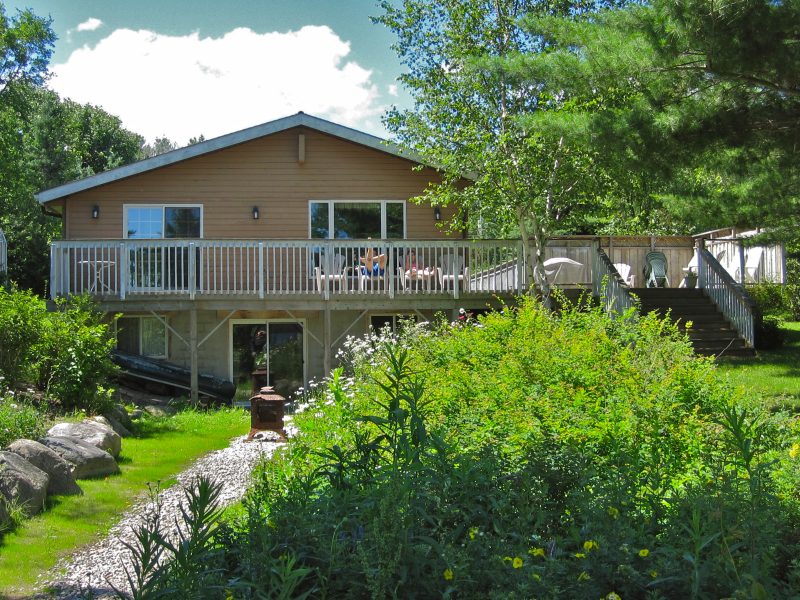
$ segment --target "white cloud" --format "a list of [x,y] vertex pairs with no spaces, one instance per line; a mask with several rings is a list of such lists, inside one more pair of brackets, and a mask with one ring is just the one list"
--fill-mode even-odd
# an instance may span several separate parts
[[94,31],[100,28],[103,24],[102,20],[92,17],[81,23],[77,26],[76,31],[80,32],[87,31]]
[[388,93],[392,96],[397,97],[399,94],[398,90],[398,86],[395,84],[390,84],[388,87]]
[[152,140],[161,135],[181,144],[200,134],[210,138],[301,111],[361,129],[368,123],[371,129],[382,109],[378,102],[378,88],[371,80],[372,72],[345,58],[351,47],[326,26],[307,26],[295,32],[258,34],[247,28],[238,28],[218,38],[200,38],[197,33],[180,37],[168,36],[145,30],[118,29],[92,47],[86,46],[73,52],[66,63],[54,66],[50,86],[63,97],[99,106],[122,119],[124,126]]

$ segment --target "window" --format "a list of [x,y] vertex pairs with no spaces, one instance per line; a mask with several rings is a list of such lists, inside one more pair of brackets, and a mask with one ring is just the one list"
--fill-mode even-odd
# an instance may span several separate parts
[[310,229],[310,239],[405,239],[405,201],[312,201],[309,205]]
[[196,238],[202,237],[202,206],[188,205],[125,205],[125,237],[129,239],[173,239]]
[[165,324],[159,318],[146,316],[123,316],[118,319],[116,325],[117,347],[120,351],[155,358],[167,358],[167,333]]

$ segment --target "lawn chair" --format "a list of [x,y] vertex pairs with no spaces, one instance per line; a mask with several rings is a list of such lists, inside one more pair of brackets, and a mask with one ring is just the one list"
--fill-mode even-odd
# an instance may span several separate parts
[[330,266],[322,267],[315,267],[314,272],[317,285],[317,292],[323,292],[326,290],[343,292],[347,291],[347,283],[350,272],[350,267],[345,266],[346,259],[344,255],[337,253],[330,260]]
[[[747,249],[745,256],[745,275],[744,282],[757,283],[763,251],[763,247],[758,246]],[[735,281],[741,281],[740,276],[740,269],[737,267]]]
[[667,261],[664,253],[657,251],[650,251],[645,257],[644,275],[646,283],[646,287],[670,287],[670,283],[667,274]]
[[469,268],[464,266],[464,256],[453,254],[448,254],[443,257],[441,266],[438,270],[440,282],[442,289],[456,289],[457,285],[459,289],[464,289],[463,282],[468,280],[469,276]]
[[624,263],[614,263],[613,265],[617,272],[620,276],[624,283],[629,287],[634,287],[634,283],[635,277],[632,273],[632,269],[631,265]]

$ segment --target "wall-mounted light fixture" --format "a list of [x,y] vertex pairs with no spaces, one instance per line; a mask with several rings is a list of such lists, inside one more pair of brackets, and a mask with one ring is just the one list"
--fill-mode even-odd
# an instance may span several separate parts
[[94,205],[92,208],[91,213],[91,218],[94,219],[98,219],[99,217],[100,210],[98,205]]
[[436,221],[440,221],[442,217],[441,213],[441,209],[439,206],[435,206],[434,209],[434,217]]
[[253,206],[252,209],[252,217],[254,220],[258,220],[260,216],[259,207],[257,206]]

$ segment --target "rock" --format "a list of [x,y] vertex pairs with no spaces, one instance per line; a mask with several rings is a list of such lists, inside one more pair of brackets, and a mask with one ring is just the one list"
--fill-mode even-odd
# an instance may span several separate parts
[[121,438],[112,428],[93,421],[85,421],[81,423],[59,423],[52,427],[47,433],[47,437],[72,437],[81,439],[91,444],[99,449],[107,452],[116,458],[119,454],[121,449]]
[[76,482],[73,472],[73,466],[51,449],[40,443],[32,440],[20,439],[10,444],[8,449],[43,471],[49,476],[47,495],[76,495],[84,493]]
[[95,416],[90,418],[89,421],[96,422],[110,428],[121,437],[130,437],[131,435],[130,431],[125,427],[111,415],[104,416]]
[[151,405],[147,405],[144,407],[144,411],[155,417],[166,417],[174,415],[177,411],[173,407],[165,405],[161,406]]
[[111,422],[117,421],[124,428],[129,431],[133,430],[134,426],[131,418],[124,406],[120,404],[115,405],[107,412],[103,415]]
[[7,502],[22,505],[28,515],[37,514],[43,509],[50,477],[44,472],[17,454],[6,451],[0,451],[0,492],[5,498]]
[[8,511],[5,504],[4,498],[0,495],[0,531],[3,531],[6,525],[9,523],[10,519]]
[[47,436],[38,441],[53,450],[74,467],[73,472],[76,479],[80,479],[103,476],[111,474],[119,473],[119,468],[113,457],[109,453],[99,449],[95,446],[79,438],[56,436]]
[[135,410],[131,411],[130,416],[131,420],[134,421],[141,419],[144,414],[144,411],[140,409],[133,409]]

